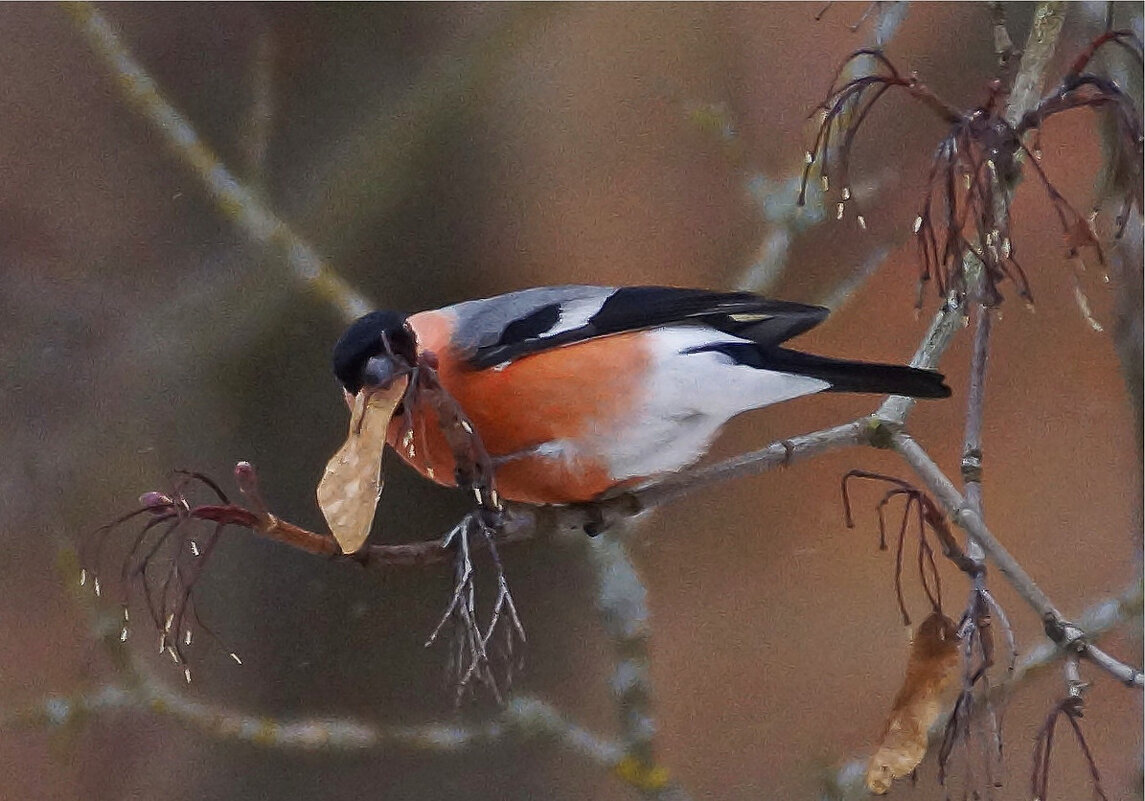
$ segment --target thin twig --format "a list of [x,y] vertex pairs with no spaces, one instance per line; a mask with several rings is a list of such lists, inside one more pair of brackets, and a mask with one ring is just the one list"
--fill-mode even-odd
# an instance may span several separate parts
[[[804,206],[797,203],[804,164],[800,163],[792,172],[793,179],[773,181],[757,175],[748,186],[761,200],[767,220],[773,227],[757,250],[756,258],[734,283],[737,289],[765,293],[777,285],[785,271],[792,246],[798,237],[829,220],[827,192],[817,185]],[[894,37],[909,11],[909,2],[872,2],[863,16],[875,11],[875,21],[870,27],[868,46],[875,49],[885,48]],[[829,296],[844,299],[871,274],[861,269],[851,274]],[[858,78],[871,72],[870,60],[857,59],[848,63],[845,74],[849,78]],[[863,260],[864,266],[873,263],[876,268],[882,260],[873,254]],[[837,308],[828,302],[829,308]]]
[[1091,643],[1082,629],[1068,621],[1036,583],[987,527],[978,513],[968,506],[965,499],[917,442],[903,431],[891,435],[892,446],[905,459],[953,521],[978,542],[990,560],[1016,591],[1041,617],[1048,637],[1064,649],[1073,649],[1128,686],[1145,687],[1141,671],[1105,653]]
[[[965,318],[961,303],[956,295],[952,293],[936,314],[927,332],[911,360],[910,366],[926,369],[935,369],[956,333],[964,326]],[[903,425],[917,400],[904,396],[891,396],[884,401],[873,416],[893,426]]]
[[[982,515],[982,472],[983,464],[982,433],[986,375],[994,311],[989,307],[979,302],[976,309],[974,342],[972,353],[961,471],[967,502],[978,514]],[[967,547],[974,559],[981,560],[983,554],[975,541],[970,539]]]

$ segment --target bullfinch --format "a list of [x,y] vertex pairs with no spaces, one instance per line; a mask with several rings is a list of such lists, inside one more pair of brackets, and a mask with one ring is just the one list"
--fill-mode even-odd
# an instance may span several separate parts
[[[905,366],[833,359],[780,347],[784,342],[825,320],[827,308],[768,299],[749,293],[647,286],[633,287],[561,286],[528,289],[409,315],[386,311],[371,312],[352,323],[333,347],[333,368],[351,409],[358,394],[388,387],[422,360],[435,366],[439,382],[465,413],[491,458],[497,491],[504,499],[535,504],[565,504],[592,501],[624,488],[686,468],[702,458],[726,421],[743,412],[826,390],[940,398],[951,395],[940,373]],[[443,436],[434,408],[407,392],[388,422],[387,441],[410,466],[439,484],[454,485],[454,452]]]

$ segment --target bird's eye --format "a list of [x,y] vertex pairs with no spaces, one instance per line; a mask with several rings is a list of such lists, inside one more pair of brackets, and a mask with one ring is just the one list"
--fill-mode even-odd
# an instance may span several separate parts
[[389,387],[400,372],[398,366],[393,358],[389,356],[375,356],[368,360],[362,370],[362,383],[365,388],[374,389],[384,389]]

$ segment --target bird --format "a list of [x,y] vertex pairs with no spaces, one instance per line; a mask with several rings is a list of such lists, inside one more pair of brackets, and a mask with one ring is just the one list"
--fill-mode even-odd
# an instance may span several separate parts
[[[526,289],[407,315],[391,311],[373,311],[352,322],[333,347],[333,371],[352,410],[356,396],[390,385],[419,361],[435,366],[439,383],[459,404],[491,458],[496,490],[506,500],[539,505],[586,504],[684,469],[702,459],[727,420],[748,411],[819,392],[859,392],[927,398],[947,398],[951,393],[941,373],[907,366],[836,359],[785,348],[782,344],[825,320],[828,308],[766,298],[752,293],[654,286],[613,287],[569,285]],[[454,457],[433,408],[408,391],[388,422],[387,441],[402,459],[424,476],[444,486],[456,485]]]

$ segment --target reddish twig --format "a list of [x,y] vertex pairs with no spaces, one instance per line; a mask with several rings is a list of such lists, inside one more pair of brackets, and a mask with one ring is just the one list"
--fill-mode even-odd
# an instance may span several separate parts
[[939,782],[945,784],[951,757],[959,744],[965,749],[967,762],[965,774],[970,783],[976,782],[974,761],[968,750],[978,734],[973,722],[986,720],[980,735],[987,747],[984,776],[981,783],[988,797],[992,797],[995,769],[1002,756],[1001,711],[993,702],[991,671],[995,664],[995,616],[1001,624],[1010,651],[1005,676],[1011,676],[1017,654],[1012,632],[1003,610],[984,587],[984,564],[966,554],[954,537],[943,513],[928,495],[900,478],[852,469],[843,478],[844,509],[848,527],[853,526],[848,488],[850,479],[863,479],[891,485],[877,505],[880,533],[880,547],[886,548],[884,508],[894,497],[906,497],[897,543],[895,574],[896,597],[905,625],[910,623],[903,596],[901,578],[905,532],[912,521],[917,525],[918,551],[918,571],[921,585],[935,613],[941,613],[938,575],[926,534],[929,529],[938,538],[945,556],[972,579],[972,591],[957,632],[963,643],[963,679],[962,688],[946,723],[938,750]]
[[[1139,178],[1142,172],[1142,125],[1134,101],[1112,80],[1083,72],[1099,48],[1111,44],[1130,51],[1140,61],[1140,42],[1130,31],[1109,31],[1093,41],[1073,64],[1056,91],[1011,125],[1003,102],[1003,84],[998,79],[990,83],[984,104],[962,112],[941,99],[914,75],[905,76],[878,49],[857,49],[843,64],[818,111],[824,114],[805,164],[798,201],[802,206],[813,169],[817,168],[826,192],[837,167],[841,183],[836,215],[840,220],[850,199],[850,159],[855,139],[870,113],[891,88],[901,88],[933,112],[950,127],[934,153],[922,205],[913,227],[919,245],[919,303],[923,286],[933,278],[941,294],[967,292],[966,263],[980,262],[984,273],[980,296],[984,305],[993,306],[1003,299],[998,284],[1009,279],[1023,298],[1032,302],[1032,290],[1025,271],[1017,260],[1010,232],[1010,195],[1017,183],[1020,156],[1026,156],[1053,206],[1066,241],[1067,257],[1077,259],[1081,248],[1092,247],[1102,263],[1105,256],[1088,220],[1063,197],[1038,163],[1040,151],[1023,143],[1027,134],[1037,134],[1046,119],[1064,111],[1085,106],[1113,109],[1125,158]],[[843,69],[857,58],[874,59],[876,72],[840,82]],[[1139,182],[1130,181],[1117,222],[1117,237],[1123,233]],[[859,225],[865,227],[865,219],[859,214]]]
[[[495,489],[492,462],[476,430],[452,395],[438,381],[433,354],[424,354],[414,365],[399,362],[399,373],[410,376],[404,400],[407,410],[415,403],[424,403],[432,409],[455,461],[454,477],[459,486],[472,491],[480,505],[442,540],[396,545],[370,544],[348,558],[373,566],[418,567],[453,562],[457,582],[443,619],[426,644],[433,644],[446,620],[454,619],[455,667],[458,695],[475,683],[488,687],[499,701],[504,697],[497,684],[510,678],[514,643],[525,638],[496,546],[531,538],[537,529],[527,515],[525,525],[503,507]],[[183,472],[171,492],[147,492],[141,499],[141,507],[100,528],[91,546],[81,546],[81,559],[99,593],[100,556],[108,533],[146,514],[151,516],[132,540],[120,572],[125,595],[138,583],[154,627],[160,631],[160,652],[167,651],[190,679],[185,648],[191,641],[190,624],[205,630],[194,608],[194,589],[226,528],[235,527],[309,553],[335,559],[344,555],[333,536],[308,530],[272,515],[260,491],[257,473],[248,462],[239,462],[233,476],[249,506],[232,503],[217,483],[201,473]],[[496,573],[497,595],[485,623],[480,623],[472,552],[488,550]],[[503,632],[503,680],[490,660],[489,644],[497,632]],[[156,586],[147,571],[163,553],[171,554],[165,578]],[[209,489],[219,503],[193,504],[187,490],[195,485]],[[123,638],[127,637],[127,597]]]
[[1048,799],[1049,778],[1056,726],[1063,718],[1069,725],[1081,750],[1089,771],[1094,795],[1102,801],[1109,801],[1102,785],[1100,771],[1080,725],[1080,721],[1084,715],[1084,701],[1079,692],[1069,694],[1052,707],[1036,738],[1031,779],[1031,789],[1032,797],[1044,801]]
[[[854,524],[848,486],[849,481],[853,479],[871,480],[892,485],[892,489],[887,492],[878,504],[880,528],[880,548],[885,549],[885,524],[882,511],[884,506],[896,496],[904,496],[907,500],[907,505],[904,509],[903,525],[900,529],[900,544],[912,506],[917,509],[917,521],[919,526],[920,542],[925,540],[925,529],[936,534],[944,556],[963,572],[972,577],[981,575],[986,567],[968,556],[951,531],[945,515],[929,496],[908,482],[892,476],[861,470],[850,470],[842,478],[842,491],[845,521],[848,528],[853,528]],[[910,624],[904,609],[904,623]],[[925,576],[920,566],[920,574],[925,582]],[[926,592],[934,600],[937,595]]]

